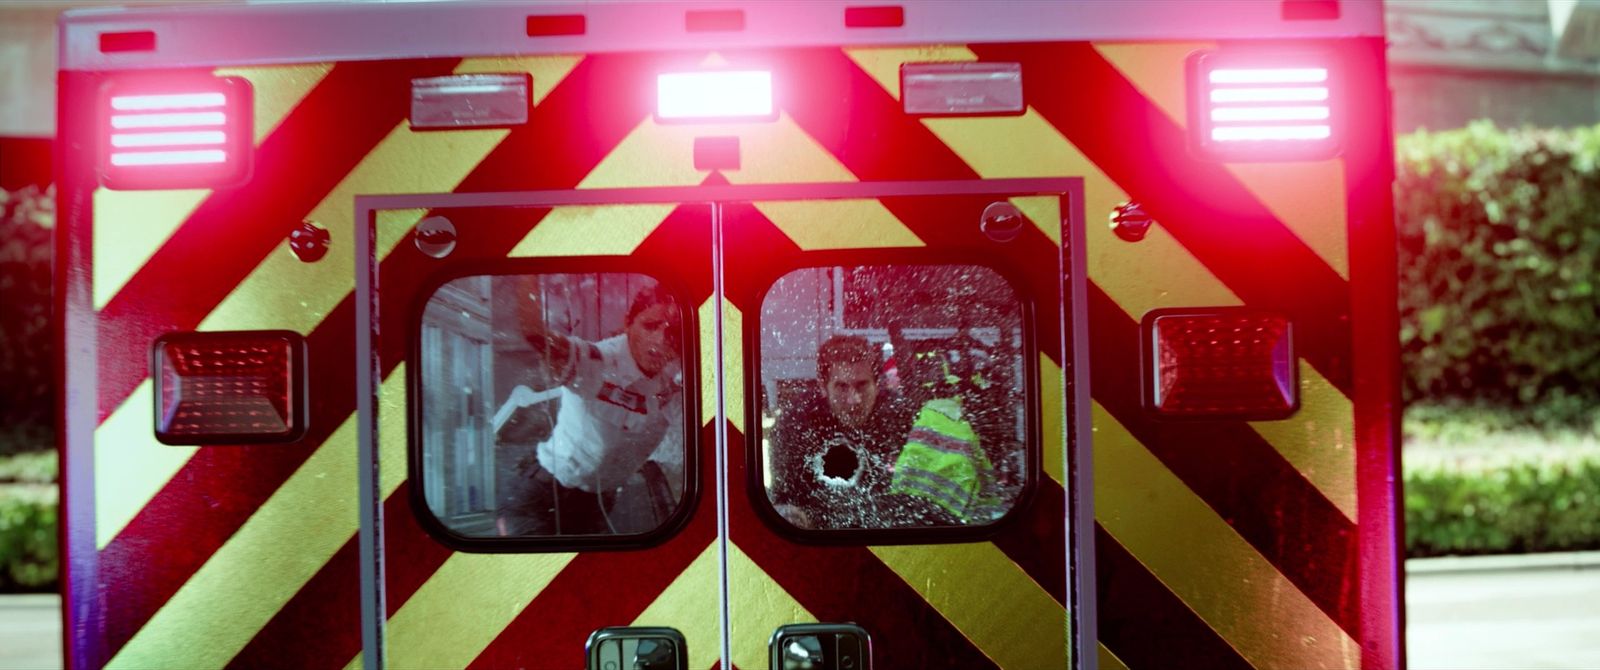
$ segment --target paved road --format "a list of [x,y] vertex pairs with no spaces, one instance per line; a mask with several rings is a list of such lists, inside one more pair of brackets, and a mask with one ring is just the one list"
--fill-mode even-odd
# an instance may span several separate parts
[[1468,670],[1484,668],[1551,669],[1600,669],[1600,552],[1540,556],[1438,559],[1407,562],[1408,654],[1413,670]]
[[[1535,669],[1600,669],[1600,556],[1599,552],[1522,557],[1412,560],[1407,565],[1408,642],[1410,665],[1414,670]],[[0,596],[0,670],[61,668],[59,602],[55,596]]]
[[0,595],[0,670],[23,669],[37,670],[62,668],[60,599],[53,595]]

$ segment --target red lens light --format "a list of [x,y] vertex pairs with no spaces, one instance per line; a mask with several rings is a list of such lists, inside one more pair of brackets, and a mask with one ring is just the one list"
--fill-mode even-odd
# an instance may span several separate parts
[[115,189],[153,189],[227,186],[242,181],[248,173],[252,134],[250,89],[246,81],[238,77],[221,78],[203,77],[156,79],[143,77],[115,82],[107,87],[103,101],[105,110],[102,174],[107,187]]
[[305,415],[303,342],[298,334],[282,331],[168,334],[156,342],[153,360],[157,407],[156,432],[159,440],[169,444],[217,444],[272,441],[294,441],[304,432]]
[[1310,160],[1330,157],[1338,152],[1334,76],[1324,58],[1292,55],[1225,53],[1201,53],[1191,59],[1191,128],[1198,151],[1214,159],[1240,161],[1285,160]]
[[1157,312],[1146,318],[1146,359],[1150,376],[1146,396],[1147,404],[1160,415],[1178,417],[1283,418],[1298,409],[1298,393],[1291,325],[1286,317],[1235,310],[1219,310],[1210,312]]

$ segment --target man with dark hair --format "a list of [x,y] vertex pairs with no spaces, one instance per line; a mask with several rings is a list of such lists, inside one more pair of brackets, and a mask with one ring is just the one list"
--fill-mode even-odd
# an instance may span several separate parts
[[901,510],[881,499],[888,493],[892,466],[910,428],[913,410],[894,392],[880,388],[881,357],[878,348],[860,336],[833,336],[819,348],[817,363],[821,393],[801,400],[798,407],[781,413],[770,440],[772,484],[768,494],[776,509],[790,522],[805,528],[880,528],[904,525],[896,516]]
[[636,292],[625,315],[623,333],[595,343],[550,331],[545,322],[537,279],[530,279],[525,302],[518,303],[522,331],[561,390],[560,408],[550,437],[536,447],[535,460],[515,481],[500,510],[499,529],[503,535],[555,535],[617,533],[607,513],[618,489],[651,461],[682,476],[684,417],[680,356],[681,318],[678,305],[662,285],[654,284]]

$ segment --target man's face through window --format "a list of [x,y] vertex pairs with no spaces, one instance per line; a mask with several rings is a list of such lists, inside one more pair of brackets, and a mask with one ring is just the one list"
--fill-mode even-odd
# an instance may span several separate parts
[[878,390],[873,367],[865,361],[835,363],[831,367],[824,383],[830,409],[837,420],[848,426],[857,426],[864,422],[873,410]]
[[640,371],[648,377],[656,376],[675,356],[677,323],[674,307],[666,304],[656,304],[640,312],[626,327],[631,352]]

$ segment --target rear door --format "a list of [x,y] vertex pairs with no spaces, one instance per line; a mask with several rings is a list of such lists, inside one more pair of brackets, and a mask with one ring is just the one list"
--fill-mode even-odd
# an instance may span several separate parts
[[1067,436],[1084,425],[1073,364],[1077,273],[1069,273],[1073,179],[819,186],[727,201],[718,207],[724,315],[723,392],[728,418],[728,609],[732,663],[741,668],[849,667],[850,651],[832,634],[775,639],[779,626],[812,622],[857,625],[867,634],[876,668],[1068,668],[1073,626],[1082,621],[1072,574],[1074,463]]
[[[690,667],[709,668],[721,657],[720,581],[715,496],[715,405],[702,400],[702,348],[711,346],[701,313],[711,305],[711,206],[703,203],[659,202],[596,204],[566,192],[530,197],[446,195],[371,201],[363,207],[368,223],[362,257],[371,363],[364,458],[373,465],[363,498],[374,502],[363,514],[369,582],[382,586],[366,594],[369,649],[381,648],[390,667],[583,667],[586,642],[597,629],[621,626],[670,627],[685,636]],[[582,440],[592,415],[650,435],[630,443],[634,461],[592,483],[552,462],[572,455],[557,433],[569,429]],[[639,368],[653,367],[662,381],[648,397],[629,386],[584,385],[581,378],[631,345],[642,299],[663,307],[654,342],[628,350]],[[571,487],[551,509],[533,503],[538,471],[559,471]],[[560,356],[529,334],[529,317],[570,344]]]

